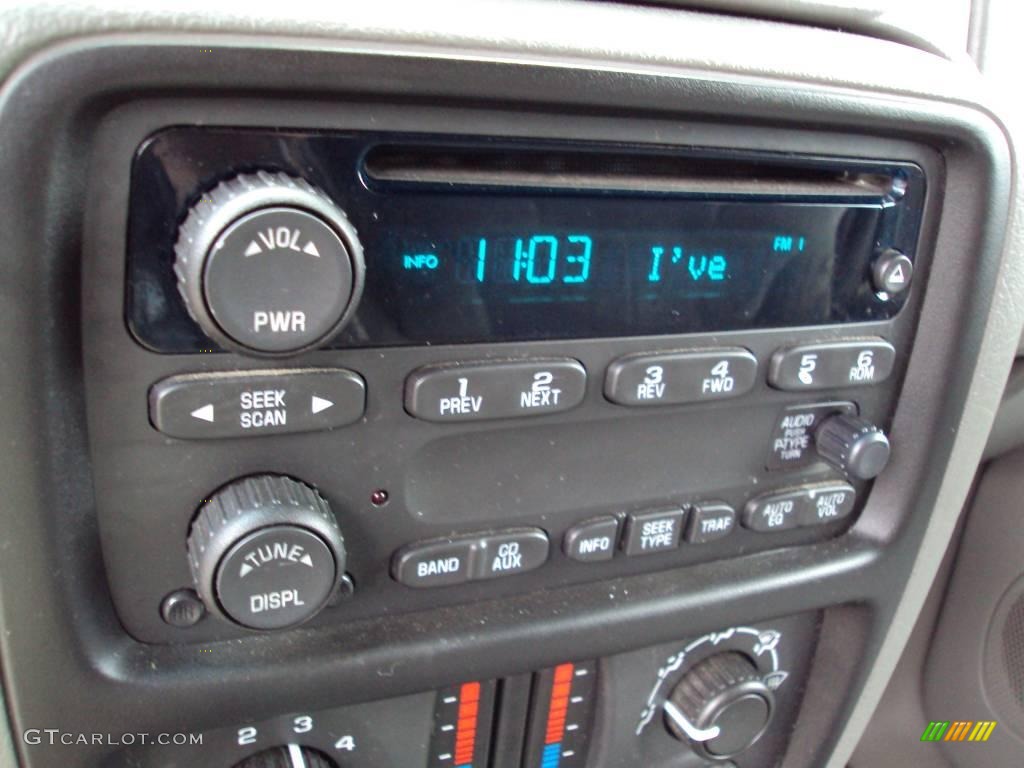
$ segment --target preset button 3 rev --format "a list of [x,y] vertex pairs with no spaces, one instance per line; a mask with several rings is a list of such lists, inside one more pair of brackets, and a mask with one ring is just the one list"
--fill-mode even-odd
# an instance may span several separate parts
[[643,406],[676,404],[716,400],[740,396],[751,390],[756,381],[758,364],[756,359],[748,350],[741,348],[720,349],[633,355],[618,360],[609,367],[605,382],[605,395],[610,401],[627,406]]

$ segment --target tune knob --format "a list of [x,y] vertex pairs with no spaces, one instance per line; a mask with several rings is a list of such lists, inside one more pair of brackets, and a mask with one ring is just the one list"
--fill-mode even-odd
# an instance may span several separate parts
[[850,477],[867,480],[877,477],[887,465],[891,452],[888,438],[882,430],[865,420],[849,414],[838,414],[825,420],[815,432],[815,447],[820,457],[835,468]]
[[319,345],[341,329],[353,313],[362,291],[364,269],[362,251],[356,232],[341,209],[322,192],[303,180],[281,173],[260,172],[242,175],[220,183],[191,208],[180,228],[175,248],[175,270],[179,283],[179,291],[191,316],[209,337],[223,347],[258,355],[288,355]]
[[197,591],[209,610],[247,628],[266,630],[281,629],[299,624],[315,616],[331,598],[345,570],[346,553],[342,535],[327,502],[313,488],[284,476],[264,475],[241,479],[221,489],[201,507],[191,527],[188,542],[190,566]]
[[665,722],[669,732],[679,740],[686,742],[701,756],[713,760],[728,760],[750,747],[763,735],[769,725],[774,709],[774,699],[770,690],[762,681],[759,671],[746,655],[736,652],[725,652],[703,660],[687,671],[664,704]]
[[337,768],[336,763],[319,751],[293,744],[263,751],[251,756],[234,765],[234,768]]

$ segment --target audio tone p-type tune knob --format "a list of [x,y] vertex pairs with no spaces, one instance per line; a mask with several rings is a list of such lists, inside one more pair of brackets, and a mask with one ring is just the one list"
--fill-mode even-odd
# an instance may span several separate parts
[[342,210],[323,192],[303,180],[282,173],[261,172],[239,176],[220,183],[191,208],[179,230],[174,263],[180,293],[191,316],[210,338],[224,348],[265,356],[290,355],[317,346],[336,334],[352,316],[362,291],[364,272],[362,249],[355,230]]

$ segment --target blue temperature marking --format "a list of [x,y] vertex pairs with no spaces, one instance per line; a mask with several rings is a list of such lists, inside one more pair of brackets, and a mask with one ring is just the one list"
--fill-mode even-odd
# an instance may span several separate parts
[[542,755],[541,768],[558,768],[560,763],[561,751],[561,743],[550,744],[545,746]]

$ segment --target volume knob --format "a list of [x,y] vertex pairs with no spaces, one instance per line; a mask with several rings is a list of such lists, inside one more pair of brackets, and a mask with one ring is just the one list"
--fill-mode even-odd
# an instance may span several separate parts
[[343,537],[327,502],[313,488],[285,476],[263,475],[241,479],[221,489],[201,507],[191,527],[188,542],[190,566],[197,591],[209,610],[247,628],[266,630],[281,629],[304,622],[320,612],[334,592],[345,569],[346,553]]
[[282,173],[260,172],[238,176],[218,184],[191,208],[179,230],[174,263],[180,293],[188,311],[207,336],[225,348],[266,356],[292,354],[317,346],[339,331],[352,315],[361,294],[364,271],[362,250],[355,230],[343,212],[327,195],[303,180]]
[[815,447],[820,457],[835,468],[850,477],[866,481],[879,475],[888,463],[891,451],[888,438],[882,430],[864,419],[848,414],[839,414],[826,419],[815,432]]

